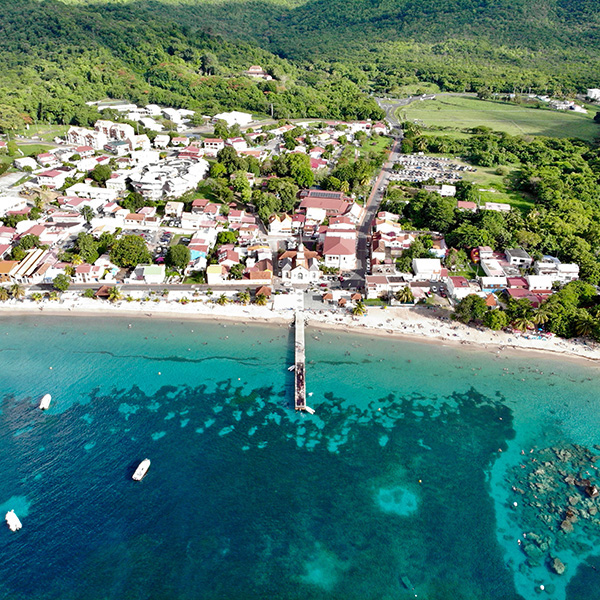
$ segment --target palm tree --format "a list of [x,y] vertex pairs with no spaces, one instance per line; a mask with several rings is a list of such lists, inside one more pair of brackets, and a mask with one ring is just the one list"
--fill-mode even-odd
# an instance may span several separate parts
[[79,254],[74,254],[72,257],[72,265],[76,266],[80,265],[84,263],[84,261],[83,257]]
[[229,300],[225,294],[224,293],[217,299],[216,303],[223,306],[229,303]]
[[54,291],[53,291],[49,293],[48,298],[51,301],[55,301],[59,300],[59,296],[58,292]]
[[114,286],[109,289],[108,296],[108,300],[113,303],[117,302],[123,298],[121,291],[117,286]]
[[238,298],[240,302],[244,305],[248,305],[249,304],[251,299],[250,295],[248,291],[238,292]]
[[255,304],[259,306],[265,306],[267,305],[268,299],[266,295],[261,293],[262,294],[258,294],[255,298]]
[[536,325],[543,325],[548,322],[548,321],[550,317],[550,313],[542,308],[538,310],[534,316],[533,315],[532,322]]
[[87,205],[82,207],[80,213],[84,218],[87,223],[90,224],[94,216],[94,212],[92,208]]
[[10,288],[10,293],[13,298],[17,299],[21,299],[24,297],[25,293],[24,289],[20,284],[14,283]]
[[519,331],[524,332],[533,327],[533,322],[527,317],[521,317],[516,319],[513,323],[513,327]]
[[340,189],[344,194],[348,194],[350,190],[349,182],[345,180],[341,182]]
[[414,302],[414,296],[409,286],[405,286],[405,287],[399,290],[395,294],[395,298],[399,303],[406,304]]
[[582,314],[577,317],[574,324],[576,333],[580,337],[589,337],[593,332],[595,327],[595,323],[593,318],[588,314]]
[[9,292],[7,288],[5,287],[0,287],[0,301],[5,301],[9,299]]
[[366,312],[366,307],[363,301],[359,299],[356,303],[352,310],[352,314],[355,316],[363,316]]
[[38,292],[31,294],[31,299],[38,303],[43,299],[43,295],[40,293],[36,293]]

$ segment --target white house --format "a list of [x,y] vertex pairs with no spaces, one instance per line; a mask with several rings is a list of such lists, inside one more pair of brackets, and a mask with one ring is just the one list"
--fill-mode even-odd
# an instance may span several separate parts
[[248,149],[248,145],[245,139],[240,137],[236,138],[231,138],[226,140],[225,145],[233,147],[236,152]]
[[19,211],[27,207],[27,203],[26,199],[15,195],[10,195],[6,196],[2,195],[0,197],[0,217],[5,215],[9,212],[14,211]]
[[169,145],[170,139],[171,138],[167,135],[157,135],[154,140],[154,144],[155,148],[165,148]]
[[143,278],[146,284],[160,284],[164,282],[166,272],[165,265],[143,265]]
[[503,203],[489,202],[485,202],[483,209],[488,210],[499,212],[510,212],[511,208],[510,204]]
[[528,289],[533,292],[540,291],[552,291],[553,278],[551,276],[537,275],[526,275],[525,278],[528,284]]
[[241,112],[237,111],[232,111],[230,112],[226,112],[215,115],[212,120],[216,122],[220,120],[225,121],[229,127],[237,124],[241,126],[247,126],[254,120],[251,114]]
[[497,259],[485,259],[480,261],[480,265],[488,277],[505,277],[506,273]]
[[79,183],[70,187],[66,190],[66,194],[70,196],[76,196],[86,198],[97,199],[106,202],[114,201],[118,196],[118,191],[111,189],[95,187],[84,183]]
[[179,218],[182,216],[185,205],[183,202],[175,201],[168,201],[165,206],[164,213],[165,217],[175,217]]
[[423,281],[437,281],[441,278],[442,268],[440,259],[416,258],[412,260],[412,267],[415,274],[415,279]]
[[287,234],[291,234],[292,230],[292,217],[288,214],[283,214],[279,217],[277,214],[273,214],[269,219],[269,233],[276,235]]
[[203,142],[205,149],[211,151],[215,153],[219,151],[225,147],[225,143],[223,139],[219,138],[206,138]]
[[227,270],[225,266],[221,265],[209,265],[206,269],[206,280],[208,285],[215,285],[223,283],[227,280]]
[[534,264],[534,270],[536,274],[551,277],[552,281],[561,284],[565,284],[579,279],[579,265],[574,263],[544,262],[536,261]]
[[331,235],[327,235],[323,247],[323,253],[325,266],[331,268],[337,268],[342,271],[351,270],[356,268],[356,242],[354,238],[348,238]]
[[507,249],[505,252],[506,258],[511,266],[516,266],[522,268],[528,268],[533,264],[533,260],[531,256],[524,250],[520,248],[516,248],[514,249]]
[[446,283],[448,294],[455,299],[459,301],[472,293],[473,293],[469,284],[469,283],[465,277],[457,276],[452,276],[447,278]]

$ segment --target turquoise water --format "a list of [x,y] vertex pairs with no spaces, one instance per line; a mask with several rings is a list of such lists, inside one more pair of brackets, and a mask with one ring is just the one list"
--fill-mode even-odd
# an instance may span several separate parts
[[[536,562],[524,552],[524,541],[543,529],[541,519],[550,506],[521,508],[534,498],[514,491],[541,452],[578,444],[592,451],[600,441],[597,366],[531,355],[510,356],[449,346],[411,343],[307,329],[307,386],[316,415],[295,414],[290,408],[294,377],[286,368],[293,360],[292,332],[286,327],[141,320],[94,320],[33,317],[4,319],[0,330],[3,398],[0,413],[0,510],[14,508],[24,527],[15,534],[0,526],[0,598],[13,600],[62,599],[368,599],[407,598],[495,600],[540,598],[571,600],[593,597],[599,585],[600,521],[582,514],[569,535],[544,532],[550,546]],[[135,467],[145,456],[153,460],[148,476],[139,484],[130,479]],[[43,413],[36,407],[42,394],[52,393],[52,407]],[[559,577],[548,566],[558,556],[568,567]],[[406,589],[400,577],[408,577],[414,590]],[[557,495],[567,484],[554,480]],[[594,463],[585,467],[597,481]]]

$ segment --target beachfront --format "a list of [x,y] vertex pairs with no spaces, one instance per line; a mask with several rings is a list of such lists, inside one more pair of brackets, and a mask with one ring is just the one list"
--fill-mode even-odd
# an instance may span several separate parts
[[[325,310],[307,309],[303,310],[309,326],[340,329],[351,332],[410,338],[426,341],[456,344],[498,352],[502,350],[519,350],[538,351],[594,360],[600,360],[600,346],[592,342],[575,339],[568,340],[561,338],[533,333],[503,332],[463,325],[446,317],[439,317],[427,308],[409,307],[367,307],[364,316],[354,316],[344,309]],[[271,306],[246,305],[234,303],[220,305],[208,297],[195,298],[184,304],[180,302],[182,294],[171,293],[168,298],[160,297],[144,301],[121,301],[113,303],[65,294],[60,301],[45,301],[40,303],[27,299],[18,301],[13,299],[0,304],[0,315],[37,314],[97,317],[108,316],[137,318],[206,319],[240,322],[250,321],[280,324],[291,324],[294,317],[294,309],[275,309]]]

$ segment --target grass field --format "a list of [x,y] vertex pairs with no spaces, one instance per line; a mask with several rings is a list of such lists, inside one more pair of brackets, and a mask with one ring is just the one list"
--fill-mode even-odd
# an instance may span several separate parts
[[[428,127],[441,128],[451,128],[455,131],[481,126],[485,126],[497,131],[503,131],[513,135],[540,135],[554,137],[577,137],[591,142],[600,135],[600,126],[593,121],[594,111],[590,111],[586,114],[531,108],[495,101],[483,101],[473,97],[443,95],[432,101],[414,102],[397,110],[400,120],[421,121]],[[443,133],[452,134],[448,131]]]
[[362,157],[370,153],[380,154],[380,153],[391,145],[391,140],[387,137],[382,136],[380,137],[376,137],[374,142],[372,138],[368,137],[364,140],[359,150]]
[[507,179],[517,167],[509,167],[509,173],[508,177],[503,176],[496,174],[496,167],[487,168],[485,167],[477,167],[477,172],[467,172],[463,174],[464,180],[471,182],[478,187],[481,203],[490,202],[494,202],[507,203],[520,210],[526,212],[533,207],[534,201],[526,196],[510,189],[507,185]]

